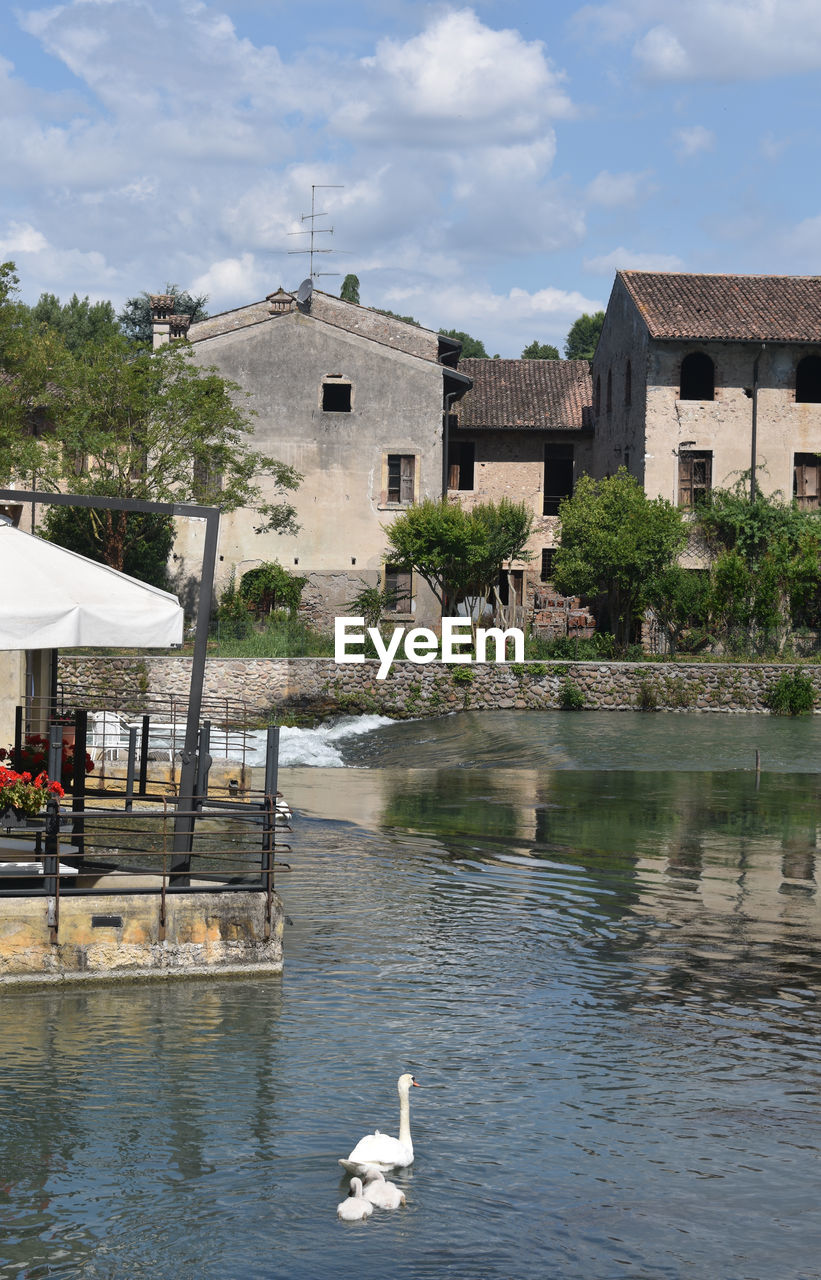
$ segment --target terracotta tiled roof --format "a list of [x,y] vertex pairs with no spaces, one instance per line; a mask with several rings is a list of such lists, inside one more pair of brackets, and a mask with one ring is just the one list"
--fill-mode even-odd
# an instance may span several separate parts
[[653,339],[821,342],[821,276],[717,275],[628,271],[618,273],[644,320]]
[[592,425],[591,411],[592,393],[590,372],[586,360],[460,359],[459,370],[472,378],[474,385],[456,406],[460,428],[535,429],[580,429]]

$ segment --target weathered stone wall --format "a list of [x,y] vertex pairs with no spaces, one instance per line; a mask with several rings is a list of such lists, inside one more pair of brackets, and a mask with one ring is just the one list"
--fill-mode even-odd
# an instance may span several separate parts
[[[84,980],[281,972],[283,917],[281,902],[275,895],[270,937],[265,939],[265,894],[259,893],[168,894],[164,937],[159,918],[160,895],[122,893],[111,895],[61,896],[56,941],[51,941],[47,897],[0,898],[0,986]],[[121,920],[120,924],[100,924],[100,920]]]
[[[582,662],[562,661],[497,664],[448,665],[437,662],[425,666],[397,661],[384,681],[377,680],[378,662],[338,665],[331,659],[300,658],[296,659],[209,660],[206,668],[205,697],[244,703],[260,721],[299,715],[324,716],[342,712],[380,713],[398,718],[445,714],[458,709],[547,709],[561,707],[562,693],[568,682],[580,689],[586,709],[662,709],[733,712],[766,711],[766,695],[788,666],[777,665]],[[137,707],[146,694],[187,697],[191,659],[181,657],[99,658],[60,656],[59,677],[69,705],[75,697],[80,705],[117,706],[127,699]],[[817,705],[821,708],[821,667],[800,667],[815,685]]]

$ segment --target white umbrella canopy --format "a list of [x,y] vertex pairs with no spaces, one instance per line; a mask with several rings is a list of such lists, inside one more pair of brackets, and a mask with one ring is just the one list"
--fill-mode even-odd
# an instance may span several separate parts
[[0,521],[0,650],[45,649],[93,646],[146,647],[166,647],[183,642],[183,610],[175,596],[18,529],[8,523]]

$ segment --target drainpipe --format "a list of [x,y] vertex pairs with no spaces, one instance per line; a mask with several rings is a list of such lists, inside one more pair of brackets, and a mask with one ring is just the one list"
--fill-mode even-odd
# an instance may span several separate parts
[[449,419],[451,407],[459,392],[452,392],[444,394],[443,424],[443,457],[442,480],[442,496],[446,498],[448,490],[448,464],[449,442]]
[[760,358],[764,351],[766,344],[762,343],[753,365],[752,404],[751,443],[750,492],[750,503],[755,502],[756,492],[757,426],[757,409],[759,364]]

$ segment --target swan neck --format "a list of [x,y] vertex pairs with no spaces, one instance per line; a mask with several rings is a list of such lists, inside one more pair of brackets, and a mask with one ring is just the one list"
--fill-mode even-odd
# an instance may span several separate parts
[[410,1118],[409,1095],[408,1091],[400,1092],[399,1141],[407,1146],[412,1148],[412,1144],[410,1126]]

